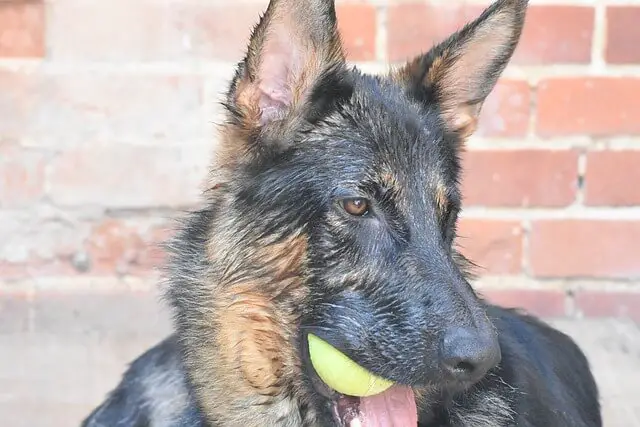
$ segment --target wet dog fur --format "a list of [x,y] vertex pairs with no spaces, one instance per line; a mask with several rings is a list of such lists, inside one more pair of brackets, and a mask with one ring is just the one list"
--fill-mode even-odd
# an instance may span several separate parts
[[[497,427],[516,426],[602,426],[598,391],[585,356],[568,336],[521,312],[491,305],[479,298],[469,284],[469,264],[455,249],[456,223],[461,207],[459,156],[466,140],[475,130],[482,104],[510,59],[519,39],[527,7],[527,0],[497,0],[475,20],[431,50],[383,76],[370,76],[347,66],[337,29],[333,0],[273,0],[253,32],[245,59],[239,64],[225,102],[227,116],[202,209],[187,216],[169,247],[166,296],[174,312],[175,333],[134,361],[115,390],[83,421],[83,427],[186,426],[339,426],[330,410],[332,398],[318,391],[305,353],[306,333],[317,333],[370,371],[415,389],[421,426]],[[453,380],[441,366],[442,336],[453,327],[472,330],[500,351],[495,363],[470,381]]]

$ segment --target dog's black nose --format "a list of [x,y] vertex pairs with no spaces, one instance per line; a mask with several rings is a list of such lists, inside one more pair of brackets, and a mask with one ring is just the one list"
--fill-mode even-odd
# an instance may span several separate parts
[[499,344],[497,339],[494,335],[482,333],[473,328],[462,327],[450,328],[445,333],[441,345],[441,362],[445,370],[456,380],[463,382],[474,382],[480,380],[488,371],[496,366],[501,361],[501,353]]

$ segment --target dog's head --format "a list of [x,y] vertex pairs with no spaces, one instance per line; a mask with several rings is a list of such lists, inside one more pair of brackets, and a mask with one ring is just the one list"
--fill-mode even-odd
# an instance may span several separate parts
[[[523,23],[527,0],[498,0],[474,21],[431,50],[385,76],[372,77],[347,67],[337,28],[333,0],[273,0],[251,36],[246,58],[240,64],[227,96],[228,121],[223,126],[221,145],[212,170],[216,181],[208,196],[209,207],[192,218],[176,245],[170,297],[177,309],[177,325],[184,343],[186,367],[204,413],[226,425],[349,425],[354,417],[364,425],[383,415],[396,419],[396,426],[414,422],[416,392],[461,390],[480,379],[500,361],[500,350],[494,329],[465,277],[462,257],[453,249],[457,216],[460,210],[459,154],[465,139],[474,132],[482,105],[515,49]],[[347,379],[327,380],[332,374],[321,358],[346,357],[353,363],[338,367],[341,375],[349,376],[347,365],[381,378],[380,394],[363,397],[346,396],[336,384]]]

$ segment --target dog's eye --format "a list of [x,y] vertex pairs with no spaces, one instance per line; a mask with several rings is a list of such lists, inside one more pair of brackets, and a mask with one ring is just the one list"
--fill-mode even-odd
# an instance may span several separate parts
[[369,203],[367,199],[361,198],[349,198],[342,201],[342,205],[346,212],[352,215],[357,216],[363,216],[367,214],[369,210]]

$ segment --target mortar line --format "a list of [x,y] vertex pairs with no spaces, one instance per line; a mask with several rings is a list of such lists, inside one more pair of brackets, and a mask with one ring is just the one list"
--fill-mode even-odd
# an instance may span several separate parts
[[591,60],[594,69],[604,71],[606,71],[605,51],[606,47],[606,33],[607,29],[606,8],[605,4],[599,3],[594,7],[594,31],[592,37],[592,43]]
[[375,55],[376,61],[384,63],[387,61],[388,43],[388,33],[387,29],[388,15],[388,5],[386,3],[375,6],[376,15],[375,13],[376,19]]

